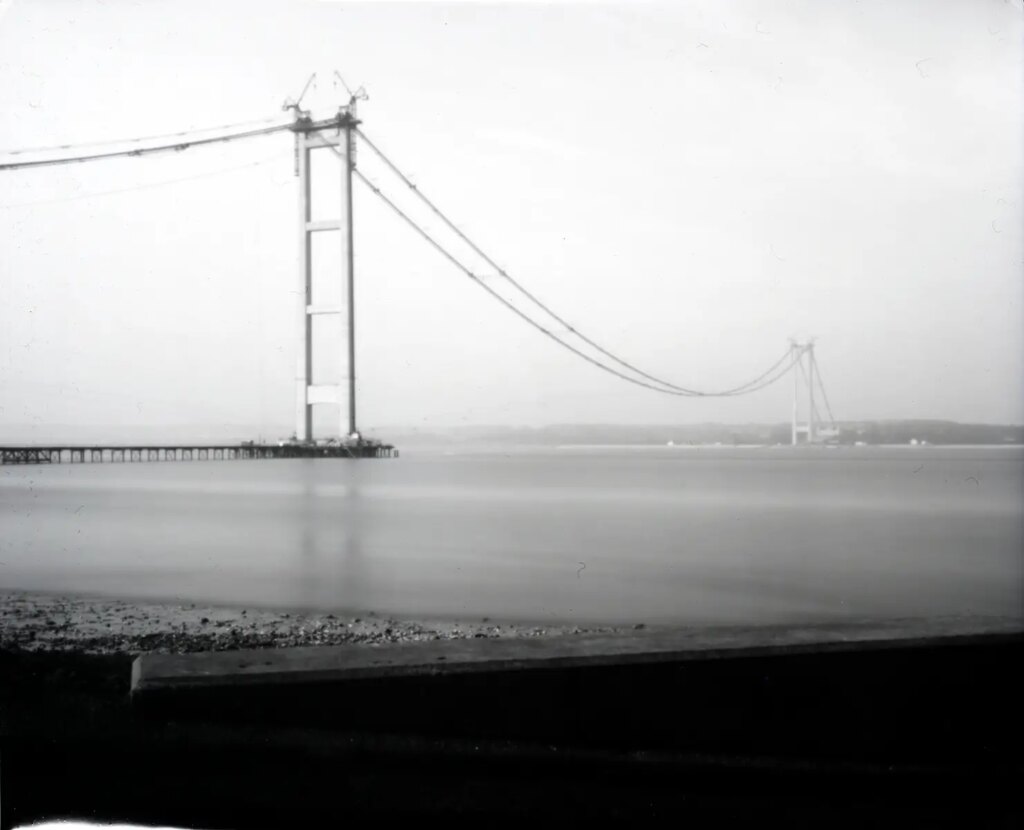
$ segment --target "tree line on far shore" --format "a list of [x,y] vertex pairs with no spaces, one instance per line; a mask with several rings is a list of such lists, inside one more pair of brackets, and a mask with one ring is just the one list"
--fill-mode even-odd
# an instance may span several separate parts
[[[736,445],[791,444],[791,426],[787,423],[780,424],[614,425],[567,424],[538,427],[466,427],[441,430],[399,432],[387,437],[396,443],[451,444],[493,443],[497,444],[554,446],[561,445],[686,445],[711,444]],[[952,445],[957,444],[1003,445],[1024,444],[1024,425],[967,424],[932,420],[893,420],[838,423],[836,434],[828,439],[829,443],[847,445],[912,444]]]

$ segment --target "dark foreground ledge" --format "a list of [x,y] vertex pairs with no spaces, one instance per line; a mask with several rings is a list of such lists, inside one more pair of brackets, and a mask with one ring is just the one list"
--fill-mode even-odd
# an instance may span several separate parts
[[267,685],[286,695],[289,685],[329,685],[348,688],[356,681],[442,678],[457,675],[489,675],[558,670],[614,669],[700,661],[873,652],[981,644],[1024,634],[1024,623],[1010,619],[953,619],[856,624],[675,629],[496,640],[467,638],[431,642],[240,650],[185,654],[149,654],[138,657],[132,666],[132,694],[138,700],[219,688],[243,696],[247,690]]
[[20,820],[69,815],[205,827],[280,827],[326,820],[464,815],[475,818],[680,818],[721,824],[783,817],[790,825],[1017,826],[1022,817],[1020,797],[1023,683],[1018,677],[1024,643],[1020,621],[949,620],[822,628],[764,628],[519,641],[474,640],[377,647],[354,646],[173,656],[146,655],[135,664],[129,706],[127,662],[122,662],[122,707],[107,715],[54,711],[52,724],[16,731],[4,749],[5,803],[18,806]]
[[523,740],[593,748],[719,751],[879,762],[961,762],[970,746],[973,760],[1011,757],[1000,721],[991,717],[1014,682],[1003,662],[1019,652],[1023,636],[1018,621],[949,620],[890,624],[652,632],[494,641],[468,640],[382,646],[354,646],[143,656],[133,664],[132,693],[136,709],[152,717],[184,717],[376,732],[397,732],[434,736]]

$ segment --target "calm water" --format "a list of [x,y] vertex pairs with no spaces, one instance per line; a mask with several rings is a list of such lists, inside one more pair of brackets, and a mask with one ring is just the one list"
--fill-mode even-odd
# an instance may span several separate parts
[[772,622],[969,614],[1024,616],[1024,450],[1016,448],[584,449],[452,454],[407,452],[397,461],[256,461],[0,467],[0,587],[273,606],[313,607],[409,615],[601,622]]

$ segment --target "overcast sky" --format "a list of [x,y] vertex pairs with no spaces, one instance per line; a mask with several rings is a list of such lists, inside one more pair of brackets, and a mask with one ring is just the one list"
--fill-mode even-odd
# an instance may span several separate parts
[[[511,274],[595,340],[646,370],[688,387],[730,387],[762,372],[794,338],[815,337],[822,374],[837,418],[935,418],[995,422],[1024,422],[1024,128],[1024,16],[1020,0],[949,0],[531,4],[167,2],[8,0],[0,12],[0,151],[150,135],[276,116],[313,71],[322,79],[307,101],[322,113],[346,99],[328,80],[334,68],[370,94],[359,110],[367,134]],[[0,432],[16,424],[248,424],[276,436],[292,432],[296,343],[297,201],[290,134],[173,154],[0,173]],[[361,189],[356,194],[358,371],[362,427],[613,422],[785,421],[791,407],[791,381],[748,397],[719,400],[668,397],[627,385],[563,352],[500,307]],[[362,151],[359,168],[398,197],[403,187]],[[337,183],[338,170],[324,166],[315,185]]]

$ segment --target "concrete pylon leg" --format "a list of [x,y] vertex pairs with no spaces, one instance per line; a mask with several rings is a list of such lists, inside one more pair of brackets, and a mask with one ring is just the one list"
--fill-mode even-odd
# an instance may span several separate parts
[[[339,435],[343,438],[356,432],[354,275],[352,173],[354,166],[355,114],[351,106],[341,109],[336,117],[325,121],[313,121],[304,113],[299,113],[292,128],[296,136],[296,173],[299,179],[299,276],[296,293],[298,318],[295,437],[301,442],[313,442],[313,405],[332,404],[339,408]],[[311,152],[323,147],[341,157],[343,164],[340,180],[342,215],[331,219],[315,219],[312,214]],[[342,340],[333,346],[342,359],[343,377],[338,383],[313,384],[313,319],[319,315],[340,315],[344,323]],[[341,305],[330,305],[316,295],[313,284],[313,233],[338,233],[341,250]]]

